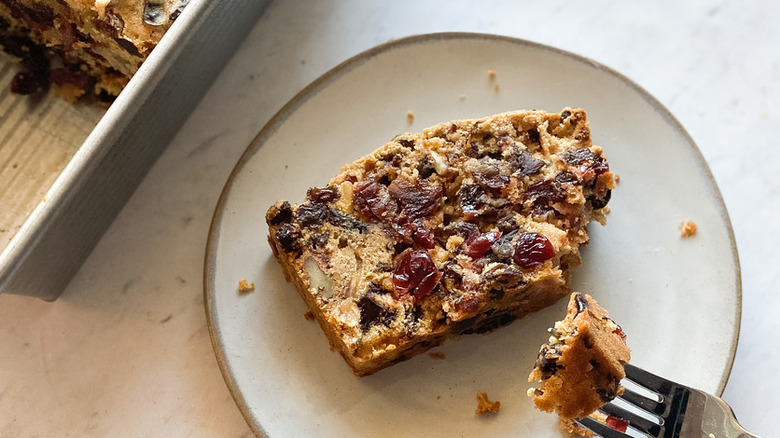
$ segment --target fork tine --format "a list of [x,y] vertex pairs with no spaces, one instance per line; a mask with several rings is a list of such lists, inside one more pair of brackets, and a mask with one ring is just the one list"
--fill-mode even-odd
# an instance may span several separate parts
[[604,438],[631,438],[630,436],[624,433],[618,431],[609,427],[604,424],[597,421],[589,417],[574,419],[577,423],[593,432],[598,435]]
[[664,412],[665,406],[661,403],[641,395],[628,389],[625,389],[623,394],[618,397],[649,412],[656,414],[661,414]]
[[653,391],[657,392],[662,395],[669,395],[671,388],[675,383],[630,364],[624,366],[626,377],[630,380]]
[[660,425],[638,415],[612,403],[608,403],[600,409],[607,414],[628,421],[630,426],[640,431],[657,437],[661,431],[661,427]]

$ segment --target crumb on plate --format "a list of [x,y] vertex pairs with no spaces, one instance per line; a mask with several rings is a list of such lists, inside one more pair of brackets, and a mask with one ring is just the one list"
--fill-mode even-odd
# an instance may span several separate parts
[[310,311],[308,311],[304,313],[304,318],[311,321],[315,319],[314,314]]
[[444,353],[440,352],[433,352],[429,353],[429,355],[432,359],[437,360],[442,360],[446,359],[446,357]]
[[478,392],[477,395],[478,405],[475,411],[475,414],[498,413],[500,409],[500,401],[491,402],[488,398],[486,393],[482,392]]
[[488,75],[491,80],[495,79],[496,75],[496,72],[493,70],[488,70]]
[[692,221],[684,221],[679,225],[680,235],[683,238],[690,237],[696,234],[698,228],[697,224]]
[[415,118],[413,111],[409,110],[408,112],[407,110],[407,121],[410,125],[411,124],[414,122],[414,116]]
[[245,279],[241,279],[238,283],[238,289],[239,293],[248,293],[254,291],[255,287],[255,285],[253,282],[249,282]]

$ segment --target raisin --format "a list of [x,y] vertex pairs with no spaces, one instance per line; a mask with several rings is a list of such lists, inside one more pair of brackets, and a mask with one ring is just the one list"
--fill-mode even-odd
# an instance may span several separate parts
[[524,195],[526,199],[530,200],[535,204],[547,204],[557,202],[563,202],[566,198],[566,193],[560,186],[560,184],[552,180],[541,180],[529,186]]
[[322,187],[324,188],[312,187],[307,192],[307,198],[313,201],[323,203],[329,203],[335,201],[339,199],[339,194],[337,190],[331,187]]
[[504,233],[507,233],[517,229],[519,226],[515,214],[511,213],[502,217],[497,221],[496,225],[498,229]]
[[485,192],[477,185],[464,185],[457,191],[460,198],[460,204],[463,212],[467,214],[472,214],[477,213],[482,205],[484,205]]
[[582,295],[578,293],[578,294],[575,295],[574,300],[577,306],[577,314],[581,313],[589,307],[588,303]]
[[396,317],[398,315],[394,310],[385,308],[376,303],[371,292],[361,298],[358,302],[357,305],[360,312],[360,321],[361,329],[364,331],[368,330],[372,326],[380,323],[388,327]]
[[543,345],[537,357],[536,364],[535,363],[536,368],[540,370],[542,374],[542,379],[547,379],[556,373],[563,366],[558,365],[557,361],[560,356],[560,351],[559,349],[549,345]]
[[499,289],[493,288],[489,291],[489,295],[492,300],[502,300],[505,295],[505,293],[503,289]]
[[412,141],[405,139],[399,139],[398,142],[401,146],[411,149],[413,149],[415,145],[416,144]]
[[606,403],[610,402],[611,401],[616,397],[615,393],[609,390],[605,389],[599,389],[598,388],[597,393],[602,401]]
[[180,5],[174,10],[170,13],[169,21],[175,21],[180,15],[183,11],[189,0],[180,0],[179,3]]
[[427,179],[435,173],[435,168],[430,160],[426,155],[421,161],[417,168],[419,175],[420,179]]
[[541,143],[540,136],[538,129],[534,128],[527,131],[526,132],[526,133],[530,141],[534,143],[539,144]]
[[295,217],[302,227],[307,228],[315,228],[321,226],[327,220],[328,210],[326,206],[320,203],[310,203],[312,204],[299,206]]
[[311,247],[316,250],[323,249],[325,248],[329,240],[329,235],[325,233],[315,233],[311,235],[309,240]]
[[472,172],[474,179],[484,187],[488,189],[497,190],[501,189],[507,186],[509,182],[509,177],[501,173],[501,168],[499,167],[498,160],[492,159],[483,159],[473,168]]
[[575,184],[579,183],[579,178],[574,174],[568,171],[561,171],[556,174],[554,180],[560,184]]
[[603,198],[599,198],[593,195],[589,196],[587,200],[591,204],[593,209],[595,210],[603,208],[608,204],[611,198],[611,190],[608,189],[605,194]]
[[609,166],[604,159],[587,148],[581,148],[579,149],[569,149],[559,155],[560,159],[565,163],[573,165],[578,165],[583,167],[582,171],[593,170],[594,174],[597,176],[609,170]]
[[532,154],[526,151],[519,151],[514,158],[516,168],[519,175],[520,178],[536,174],[541,170],[544,165],[543,161],[534,157]]
[[282,248],[286,251],[291,252],[295,252],[301,249],[301,245],[300,240],[302,237],[300,230],[288,223],[289,224],[284,224],[279,227],[276,232],[276,237]]
[[394,270],[392,280],[393,281],[395,296],[399,299],[411,294],[416,301],[423,300],[432,293],[434,289],[441,279],[442,275],[426,251],[419,250],[415,251],[408,250],[401,254]]
[[459,222],[454,222],[446,226],[443,230],[443,234],[448,237],[450,236],[457,235],[462,237],[466,240],[479,233],[479,228],[476,224],[462,221],[457,221]]
[[150,0],[145,2],[144,6],[143,17],[144,22],[149,25],[158,26],[165,24],[166,18],[165,16],[164,5],[162,1],[156,0],[154,1]]
[[368,226],[355,218],[335,210],[328,210],[326,218],[329,223],[342,228],[356,230],[362,233],[368,232]]
[[493,244],[492,249],[493,253],[497,256],[499,260],[508,261],[512,258],[514,253],[514,249],[512,245],[512,241],[518,233],[516,229],[506,234],[504,234]]
[[278,225],[284,223],[289,223],[292,219],[293,215],[293,211],[289,202],[288,201],[284,201],[279,208],[275,215],[271,218],[270,223],[272,225]]
[[515,247],[514,258],[515,263],[522,268],[526,269],[530,269],[534,268],[555,256],[555,250],[552,244],[546,236],[536,233],[524,233],[518,240]]
[[571,111],[566,110],[566,111],[561,112],[560,117],[560,122],[562,123],[572,115]]

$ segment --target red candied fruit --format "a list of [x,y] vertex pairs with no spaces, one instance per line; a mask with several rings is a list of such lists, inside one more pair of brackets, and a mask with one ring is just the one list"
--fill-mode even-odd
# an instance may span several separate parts
[[408,250],[401,254],[393,273],[393,279],[394,290],[396,298],[400,299],[410,294],[414,297],[415,301],[420,301],[430,295],[442,277],[442,273],[438,269],[427,252],[422,250]]
[[489,251],[491,247],[501,236],[501,232],[490,232],[486,233],[475,233],[468,238],[466,242],[466,247],[464,251],[465,254],[473,259],[477,259],[485,255]]
[[516,264],[525,269],[530,269],[534,268],[555,256],[555,250],[552,244],[546,236],[538,233],[524,233],[518,240],[515,249],[514,256],[514,260]]
[[606,420],[606,425],[618,431],[625,433],[629,424],[629,422],[620,418],[613,416],[609,415]]

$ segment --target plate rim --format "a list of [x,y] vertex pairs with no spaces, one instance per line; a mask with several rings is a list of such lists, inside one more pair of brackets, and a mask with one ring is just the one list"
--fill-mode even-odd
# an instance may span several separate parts
[[270,437],[253,415],[228,364],[222,337],[222,332],[215,314],[215,285],[216,251],[219,241],[218,231],[222,222],[224,207],[236,177],[246,163],[260,148],[266,139],[300,106],[319,92],[329,83],[346,73],[381,54],[397,48],[433,41],[462,39],[499,41],[529,47],[565,57],[587,64],[612,76],[636,92],[684,138],[694,153],[694,157],[714,189],[714,196],[727,229],[729,244],[734,261],[736,299],[734,323],[735,327],[727,362],[715,395],[722,396],[733,368],[741,329],[742,303],[742,292],[741,269],[735,237],[729,214],[717,183],[701,151],[685,128],[663,104],[645,89],[623,74],[593,59],[559,48],[525,39],[495,34],[471,32],[439,32],[412,35],[387,41],[350,57],[321,75],[300,91],[273,115],[245,149],[228,177],[217,202],[208,233],[204,261],[203,288],[206,322],[217,363],[229,391],[244,419],[254,434],[259,437]]

